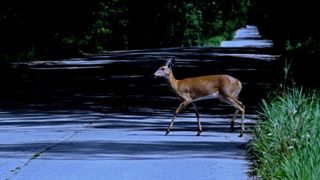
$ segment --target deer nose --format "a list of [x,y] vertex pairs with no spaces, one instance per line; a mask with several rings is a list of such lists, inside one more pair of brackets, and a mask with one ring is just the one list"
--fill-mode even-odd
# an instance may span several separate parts
[[158,77],[158,71],[156,71],[153,75],[155,78]]

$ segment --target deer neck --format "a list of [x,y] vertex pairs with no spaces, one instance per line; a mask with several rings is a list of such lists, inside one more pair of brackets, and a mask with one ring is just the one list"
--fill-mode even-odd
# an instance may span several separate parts
[[177,94],[177,87],[178,81],[174,76],[172,70],[166,78],[166,79],[171,90],[176,94]]

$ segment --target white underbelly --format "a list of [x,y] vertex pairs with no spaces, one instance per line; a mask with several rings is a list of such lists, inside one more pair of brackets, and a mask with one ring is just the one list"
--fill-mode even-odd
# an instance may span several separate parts
[[192,101],[208,100],[211,99],[216,99],[220,97],[219,93],[218,92],[214,92],[216,93],[213,93],[209,95],[197,98]]

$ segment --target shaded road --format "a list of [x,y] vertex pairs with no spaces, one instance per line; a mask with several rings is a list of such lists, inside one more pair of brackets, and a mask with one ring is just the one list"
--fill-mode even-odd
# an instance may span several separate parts
[[[175,56],[177,63],[173,70],[177,78],[220,73],[233,75],[243,82],[243,90],[240,95],[240,99],[247,107],[246,124],[251,126],[257,118],[256,111],[259,101],[279,78],[274,60],[278,57],[272,48],[261,45],[262,42],[271,43],[256,36],[242,36],[243,32],[231,42],[225,42],[223,48],[173,48],[125,51],[115,51],[86,58],[77,58],[58,61],[39,61],[31,63],[17,63],[1,67],[1,79],[3,86],[0,91],[0,179],[145,179],[231,179],[246,179],[249,165],[245,155],[245,146],[251,135],[246,133],[244,138],[238,138],[240,124],[236,123],[237,130],[233,134],[229,129],[229,123],[234,109],[218,101],[203,101],[198,104],[204,131],[202,136],[196,137],[196,124],[193,110],[189,108],[179,115],[170,135],[164,137],[164,132],[175,108],[180,103],[168,88],[163,79],[154,79],[152,75],[157,68],[165,62],[164,57]],[[246,47],[234,47],[245,39]],[[260,42],[259,46],[253,46],[254,42]]]
[[[171,49],[164,49],[135,51],[113,52],[103,55],[86,58],[70,59],[63,61],[39,61],[34,63],[13,65],[2,77],[7,82],[1,90],[1,108],[28,108],[45,110],[58,109],[87,109],[96,110],[111,109],[107,112],[122,112],[123,110],[142,111],[150,108],[152,113],[154,109],[172,109],[171,105],[175,107],[177,102],[168,89],[163,79],[154,79],[153,74],[156,69],[165,62],[163,59],[168,56],[175,56],[177,61],[174,71],[176,77],[180,78],[201,75],[226,73],[236,77],[242,81],[244,86],[244,91],[239,96],[245,103],[251,112],[255,107],[258,101],[270,87],[274,80],[278,78],[273,69],[274,63],[270,62],[274,57],[263,53],[272,54],[272,49],[240,48],[173,48]],[[167,102],[165,107],[162,106],[162,102]]]

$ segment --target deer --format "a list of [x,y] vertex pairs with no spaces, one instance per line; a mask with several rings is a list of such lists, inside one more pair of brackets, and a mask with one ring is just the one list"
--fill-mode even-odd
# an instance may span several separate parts
[[194,77],[185,78],[180,80],[176,79],[173,73],[172,68],[175,63],[175,58],[169,58],[166,63],[157,70],[154,74],[154,78],[162,77],[166,80],[169,87],[173,93],[181,100],[180,104],[175,111],[167,129],[165,135],[168,135],[173,126],[176,116],[186,107],[190,104],[192,104],[196,114],[198,130],[197,132],[197,136],[200,136],[202,129],[198,108],[195,102],[202,100],[214,99],[218,99],[222,102],[226,103],[232,106],[236,109],[234,114],[231,120],[230,127],[232,132],[234,132],[234,122],[240,110],[241,114],[241,122],[240,124],[241,128],[239,137],[242,137],[244,133],[244,124],[243,124],[245,113],[245,106],[238,100],[238,96],[242,88],[242,83],[237,79],[229,75],[224,74],[218,75],[209,75]]

